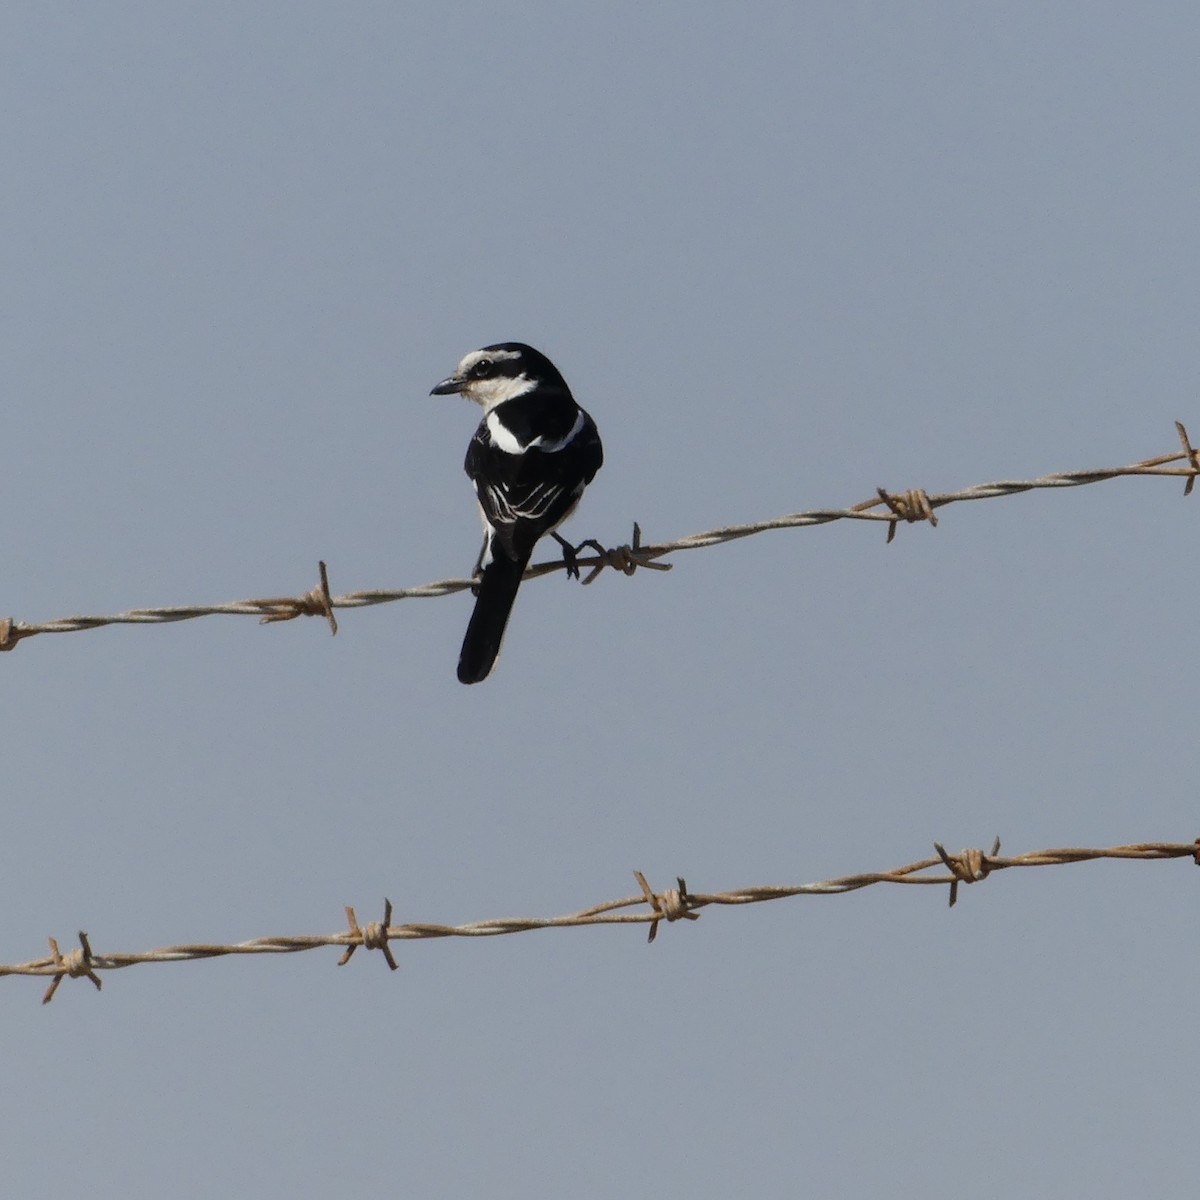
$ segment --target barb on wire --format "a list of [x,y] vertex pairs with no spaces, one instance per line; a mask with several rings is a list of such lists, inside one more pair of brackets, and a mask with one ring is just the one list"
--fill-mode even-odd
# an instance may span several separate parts
[[676,879],[677,887],[655,893],[640,870],[634,872],[641,894],[598,904],[564,916],[545,918],[500,918],[457,925],[410,923],[392,926],[392,903],[385,900],[383,921],[360,927],[352,907],[345,908],[349,928],[332,934],[265,937],[233,944],[184,944],[138,953],[95,954],[85,933],[79,933],[80,949],[62,955],[54,937],[49,939],[51,956],[0,968],[0,975],[48,976],[52,979],[42,1003],[51,1000],[63,978],[87,977],[100,990],[100,972],[144,964],[207,959],[231,955],[296,953],[326,946],[344,948],[338,966],[345,965],[358,947],[380,950],[392,971],[398,968],[388,943],[394,941],[454,937],[488,937],[542,929],[619,924],[649,925],[649,941],[654,942],[660,922],[696,921],[705,907],[746,905],[804,895],[837,895],[879,884],[948,886],[951,906],[956,902],[959,883],[977,883],[995,872],[1012,868],[1059,865],[1104,859],[1151,861],[1188,858],[1200,866],[1200,837],[1190,843],[1141,843],[1101,849],[1065,848],[1041,850],[1011,857],[1001,857],[998,837],[989,852],[971,848],[952,855],[935,842],[936,855],[889,870],[861,873],[813,883],[789,886],[760,886],[709,894],[690,891],[683,878]]
[[[1038,489],[1082,486],[1124,476],[1149,475],[1185,478],[1184,495],[1189,495],[1200,472],[1200,451],[1191,444],[1183,423],[1174,422],[1183,449],[1179,452],[1161,455],[1124,467],[1062,472],[1024,481],[1002,481],[976,485],[954,492],[930,494],[920,487],[896,493],[879,487],[874,498],[847,508],[810,510],[748,524],[730,525],[662,543],[642,544],[640,525],[634,524],[632,542],[578,560],[578,567],[589,569],[583,584],[590,584],[607,567],[631,576],[637,569],[670,570],[672,564],[656,561],[670,554],[720,544],[772,530],[809,527],[841,520],[877,521],[887,524],[887,542],[892,542],[899,522],[938,524],[935,510],[956,502],[1004,497]],[[252,615],[264,623],[273,623],[307,615],[323,616],[337,634],[335,609],[365,607],[408,599],[438,597],[470,589],[476,581],[466,578],[451,578],[405,589],[360,591],[331,596],[325,562],[319,563],[320,585],[301,596],[253,599],[217,604],[135,609],[109,616],[74,616],[41,623],[20,622],[10,618],[0,619],[0,651],[13,649],[19,641],[38,634],[80,631],[109,625],[167,623],[214,615]],[[563,570],[566,564],[557,560],[531,565],[524,574],[527,580]]]

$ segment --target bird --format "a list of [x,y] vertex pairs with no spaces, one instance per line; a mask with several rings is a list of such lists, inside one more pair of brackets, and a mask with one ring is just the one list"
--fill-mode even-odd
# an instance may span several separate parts
[[487,678],[494,665],[522,577],[538,540],[549,532],[561,545],[568,575],[579,578],[575,555],[585,545],[600,546],[591,540],[574,547],[554,531],[573,511],[603,462],[602,443],[594,420],[576,402],[561,373],[545,355],[525,343],[502,341],[465,354],[452,374],[431,388],[431,395],[459,394],[483,407],[483,417],[467,449],[464,468],[474,487],[484,528],[484,541],[476,567],[475,606],[463,640],[457,670],[459,682],[472,685]]

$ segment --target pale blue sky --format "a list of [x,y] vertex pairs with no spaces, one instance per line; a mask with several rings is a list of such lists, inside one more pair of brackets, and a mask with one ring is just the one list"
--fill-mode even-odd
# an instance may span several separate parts
[[[838,4],[203,4],[8,5],[0,38],[5,506],[3,614],[23,620],[304,591],[325,558],[336,591],[403,586],[467,572],[478,550],[478,518],[460,463],[478,413],[428,391],[469,348],[505,338],[529,341],[554,358],[603,432],[607,461],[569,531],[616,544],[639,519],[649,539],[867,498],[877,485],[934,489],[1131,461],[1175,448],[1174,418],[1197,434],[1200,18],[1192,4]],[[372,919],[388,894],[402,922],[555,914],[633,891],[632,869],[703,891],[825,878],[1002,837],[1007,850],[1194,838],[1196,504],[1175,481],[1131,480],[948,509],[938,529],[832,525],[679,556],[671,573],[532,583],[522,592],[497,674],[470,690],[453,677],[468,597],[345,612],[336,640],[316,620],[265,628],[244,617],[36,638],[0,659],[5,730],[0,962],[25,961],[84,927],[99,951],[338,929],[345,903]],[[644,945],[644,930],[573,930],[478,941],[401,943],[395,975],[368,954],[335,971],[336,952],[142,968],[65,986],[44,1010],[41,981],[2,979],[4,1186],[11,1196],[184,1197],[922,1195],[962,1187],[976,1196],[1184,1194],[1194,1183],[1195,870],[1178,864],[1104,864],[996,876],[947,911],[943,892],[878,890],[708,913]]]

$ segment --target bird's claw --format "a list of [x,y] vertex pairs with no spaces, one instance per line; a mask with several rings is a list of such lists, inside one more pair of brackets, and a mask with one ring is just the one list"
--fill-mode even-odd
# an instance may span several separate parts
[[578,563],[578,553],[585,548],[593,549],[602,557],[607,553],[604,547],[594,539],[586,539],[577,545],[573,545],[560,536],[557,532],[551,530],[551,535],[558,543],[562,549],[563,561],[568,579],[580,579],[580,571]]

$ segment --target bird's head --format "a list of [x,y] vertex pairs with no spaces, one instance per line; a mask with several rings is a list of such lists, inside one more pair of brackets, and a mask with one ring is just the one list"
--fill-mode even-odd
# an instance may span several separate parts
[[566,391],[566,385],[558,371],[544,355],[524,343],[508,342],[490,345],[471,352],[462,358],[453,374],[433,387],[430,394],[439,395],[458,393],[490,410],[497,405],[540,387],[560,388]]

